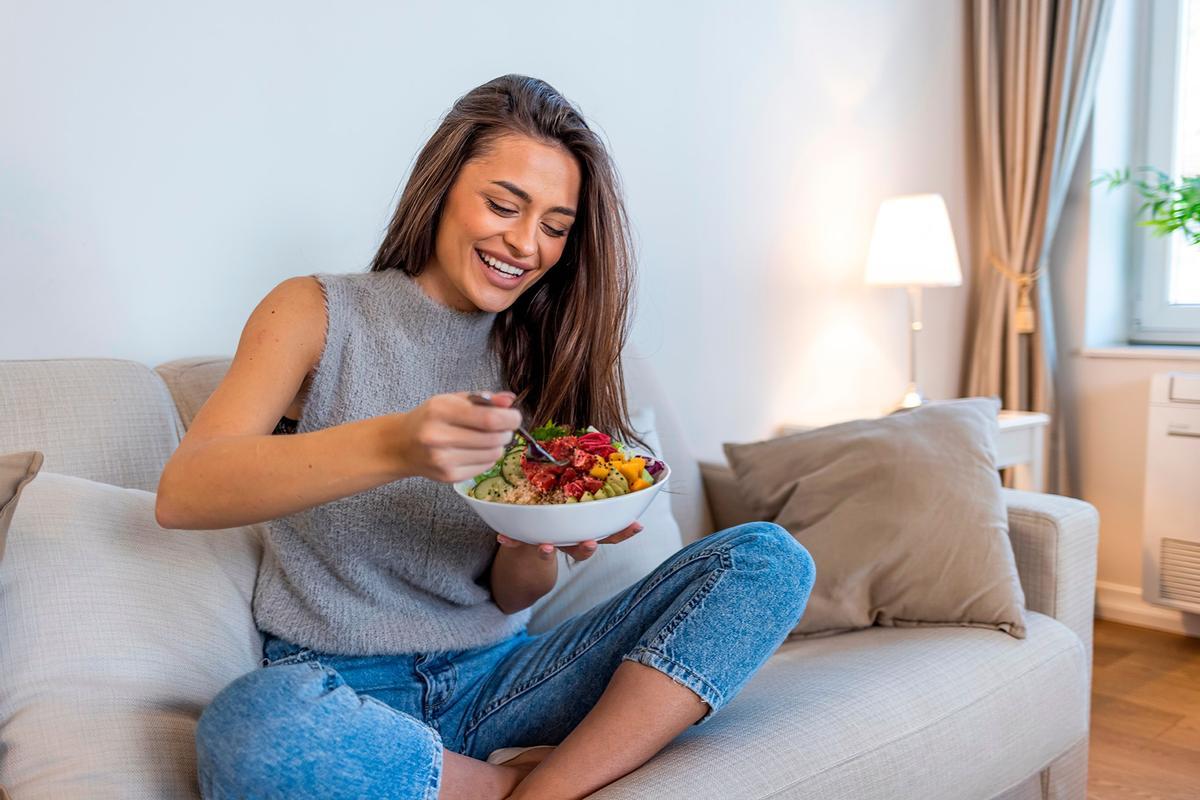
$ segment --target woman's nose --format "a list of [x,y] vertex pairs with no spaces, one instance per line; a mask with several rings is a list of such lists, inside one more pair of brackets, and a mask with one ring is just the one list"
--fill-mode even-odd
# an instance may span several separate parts
[[526,225],[518,225],[509,229],[504,238],[506,243],[516,256],[522,258],[530,258],[536,251],[536,221]]

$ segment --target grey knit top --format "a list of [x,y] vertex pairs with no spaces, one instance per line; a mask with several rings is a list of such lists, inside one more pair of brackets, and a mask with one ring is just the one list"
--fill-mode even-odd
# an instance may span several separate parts
[[[485,577],[498,546],[494,535],[448,485],[422,478],[407,478],[270,521],[253,600],[254,619],[259,629],[316,651],[349,655],[393,654],[475,648],[498,642],[518,632],[529,620],[529,610],[506,616],[492,601]],[[375,416],[412,409],[436,393],[503,389],[498,361],[487,346],[493,313],[457,311],[430,298],[412,278],[397,270],[379,272],[314,275],[324,288],[328,313],[326,342],[295,429],[300,434]]]

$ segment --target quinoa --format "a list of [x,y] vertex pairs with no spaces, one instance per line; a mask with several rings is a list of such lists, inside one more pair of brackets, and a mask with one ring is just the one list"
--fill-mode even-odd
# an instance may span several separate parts
[[503,503],[527,505],[548,504],[564,504],[567,497],[560,487],[548,493],[537,490],[529,481],[523,481],[519,484],[511,487],[497,500]]

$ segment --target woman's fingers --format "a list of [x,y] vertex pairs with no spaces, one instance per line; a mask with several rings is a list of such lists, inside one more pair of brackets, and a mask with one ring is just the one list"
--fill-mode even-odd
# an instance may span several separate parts
[[497,534],[497,540],[503,547],[522,548],[537,548],[539,557],[544,560],[548,560],[554,558],[555,546],[550,544],[532,545],[512,539],[502,534]]
[[[627,540],[645,528],[641,523],[634,522],[617,533],[604,538],[599,543],[595,540],[587,540],[574,545],[556,547],[576,561],[586,560],[596,553],[599,544],[612,544]],[[540,558],[549,559],[554,557],[555,546],[550,544],[530,545],[513,539],[503,534],[497,534],[497,541],[504,547],[536,547]]]
[[596,553],[597,544],[594,540],[589,540],[576,545],[561,547],[559,548],[574,560],[579,561],[586,560]]
[[455,423],[463,427],[485,432],[512,432],[521,424],[522,418],[519,411],[511,407],[511,393],[498,393],[492,397],[494,403],[498,400],[505,402],[508,406],[500,405],[484,406],[475,404],[466,398],[465,394],[456,396],[458,402],[454,410]]
[[613,544],[625,541],[645,528],[641,523],[635,521],[625,528],[617,533],[603,539],[601,543],[608,544]]

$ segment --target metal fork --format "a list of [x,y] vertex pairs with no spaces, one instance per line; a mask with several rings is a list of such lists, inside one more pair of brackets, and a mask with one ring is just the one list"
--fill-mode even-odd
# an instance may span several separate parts
[[[532,435],[522,425],[516,428],[528,444],[530,453],[536,452],[540,460],[544,460],[559,466],[569,465],[570,461],[557,459],[544,449]],[[492,406],[492,395],[486,392],[478,393],[472,392],[467,395],[468,400],[477,405]]]

